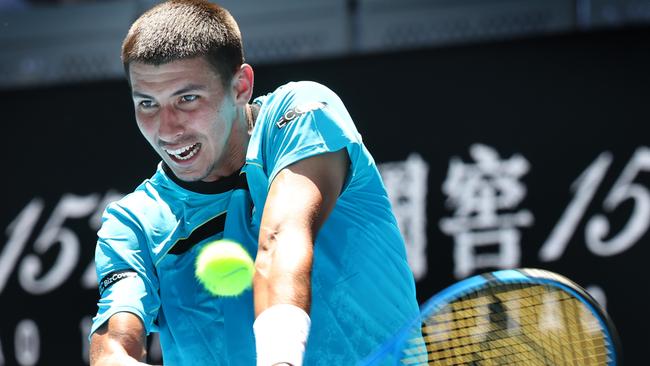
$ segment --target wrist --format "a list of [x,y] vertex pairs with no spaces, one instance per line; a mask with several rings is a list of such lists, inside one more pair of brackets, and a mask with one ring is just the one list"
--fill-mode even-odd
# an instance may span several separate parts
[[309,316],[304,310],[296,306],[289,304],[277,304],[266,309],[256,319],[253,326],[256,341],[257,359],[257,365],[260,366],[280,365],[287,364],[294,366],[301,366],[311,323]]

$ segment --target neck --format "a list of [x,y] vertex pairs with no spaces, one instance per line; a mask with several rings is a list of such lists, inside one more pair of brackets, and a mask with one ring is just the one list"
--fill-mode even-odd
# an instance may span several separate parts
[[250,135],[248,132],[249,126],[248,107],[246,106],[238,111],[235,120],[232,125],[227,138],[220,158],[214,162],[207,176],[200,180],[204,182],[212,182],[220,180],[233,174],[241,169],[245,162],[246,152]]
[[[218,180],[224,177],[229,176],[240,170],[245,163],[246,153],[251,134],[260,108],[258,104],[246,104],[242,114],[242,120],[246,123],[236,123],[228,142],[230,153],[224,156],[225,160],[218,164],[224,167],[222,174],[211,180]],[[245,128],[241,128],[245,125]]]
[[248,131],[249,135],[251,134],[256,121],[257,117],[259,113],[260,107],[258,104],[254,103],[252,104],[247,104],[246,107],[246,114],[248,125]]

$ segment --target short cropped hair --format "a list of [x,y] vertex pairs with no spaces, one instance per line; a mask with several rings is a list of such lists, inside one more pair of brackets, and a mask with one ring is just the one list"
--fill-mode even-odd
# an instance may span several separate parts
[[243,49],[240,30],[235,20],[227,10],[215,4],[202,0],[170,0],[157,5],[144,13],[132,25],[122,44],[122,61],[128,80],[130,63],[135,61],[147,64],[158,65],[183,59],[204,56],[214,68],[225,86],[229,84],[234,74],[244,62]]

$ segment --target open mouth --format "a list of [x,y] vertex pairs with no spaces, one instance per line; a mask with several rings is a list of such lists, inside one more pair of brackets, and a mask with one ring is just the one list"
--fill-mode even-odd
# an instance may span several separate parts
[[199,152],[201,145],[200,143],[194,143],[196,144],[186,146],[175,150],[164,149],[172,158],[183,161],[191,158]]

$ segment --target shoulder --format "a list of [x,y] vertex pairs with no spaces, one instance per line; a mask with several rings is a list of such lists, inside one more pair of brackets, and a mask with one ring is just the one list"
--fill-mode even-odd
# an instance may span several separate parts
[[260,105],[269,117],[279,117],[291,108],[306,109],[314,109],[318,102],[322,105],[338,105],[342,103],[337,94],[325,85],[311,81],[299,81],[297,82],[292,82],[282,85],[272,92],[263,96],[256,98],[254,102]]
[[146,195],[144,191],[138,189],[133,192],[128,194],[116,201],[109,203],[106,207],[102,216],[102,224],[98,234],[99,239],[106,239],[118,237],[129,237],[141,235],[144,229],[147,218],[155,208],[155,203]]
[[[260,111],[256,124],[261,126],[257,128],[266,130],[271,129],[275,126],[281,129],[288,121],[301,119],[300,117],[308,115],[312,112],[317,113],[327,111],[331,114],[351,119],[343,103],[336,93],[326,86],[317,82],[309,81],[300,81],[296,82],[291,82],[278,87],[275,91],[255,99],[254,103],[260,105]],[[319,119],[324,117],[319,114]]]
[[290,96],[299,97],[321,97],[329,98],[337,96],[330,88],[320,83],[312,81],[298,81],[286,84],[280,87],[275,91],[281,94],[285,94]]
[[147,251],[146,247],[152,244],[158,233],[164,235],[169,232],[168,218],[173,216],[172,210],[160,197],[151,183],[148,179],[132,192],[126,195],[120,199],[109,204],[103,212],[101,226],[97,233],[98,244],[96,258],[100,251],[106,258],[114,256],[109,253],[123,253],[124,251],[132,253],[140,253]]
[[325,95],[335,94],[330,88],[320,83],[313,81],[294,81],[281,85],[272,92],[266,95],[269,97],[278,98],[296,96]]
[[103,221],[110,220],[116,220],[125,223],[132,223],[137,225],[143,221],[147,221],[154,217],[158,217],[168,204],[169,199],[164,197],[169,195],[168,191],[170,190],[163,173],[159,170],[150,178],[145,180],[132,191],[121,198],[107,205],[104,214]]

